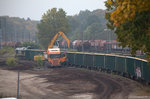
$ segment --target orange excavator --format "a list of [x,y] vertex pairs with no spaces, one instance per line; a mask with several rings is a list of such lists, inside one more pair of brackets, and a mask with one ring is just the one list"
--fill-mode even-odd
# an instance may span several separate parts
[[[69,49],[70,45],[70,41],[65,35],[63,32],[58,32],[52,39],[49,44],[48,47],[47,51],[44,52],[44,57],[43,55],[42,60],[44,60],[44,65],[47,66],[53,67],[56,66],[61,66],[61,64],[67,61],[67,57],[66,56],[64,52],[63,54],[60,50],[59,45],[58,43],[57,46],[54,46],[54,44],[59,36],[61,36],[67,41],[68,47]],[[36,56],[35,55],[34,60],[36,60]]]

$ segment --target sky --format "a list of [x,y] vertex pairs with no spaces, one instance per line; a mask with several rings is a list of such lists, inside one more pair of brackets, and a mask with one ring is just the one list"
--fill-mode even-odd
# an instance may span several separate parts
[[104,2],[105,0],[0,0],[0,16],[3,16],[18,17],[27,19],[28,17],[33,20],[40,20],[42,16],[48,9],[57,8],[63,8],[67,15],[73,15],[78,14],[81,10],[83,11],[87,9],[88,10],[92,11],[98,9],[105,9]]

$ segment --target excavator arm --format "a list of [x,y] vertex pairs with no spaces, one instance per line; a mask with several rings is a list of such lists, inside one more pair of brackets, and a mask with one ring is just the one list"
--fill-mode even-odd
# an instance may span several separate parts
[[67,41],[68,47],[69,49],[70,45],[70,41],[63,32],[58,32],[52,39],[48,46],[48,49],[53,48],[53,46],[55,42],[59,35],[60,35]]

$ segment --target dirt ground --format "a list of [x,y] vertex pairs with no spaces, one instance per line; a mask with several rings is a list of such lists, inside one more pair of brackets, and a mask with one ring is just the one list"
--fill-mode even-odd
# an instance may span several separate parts
[[150,99],[149,94],[138,94],[144,92],[141,88],[145,88],[140,84],[132,80],[115,75],[108,74],[100,72],[91,71],[89,70],[70,67],[55,68],[45,69],[35,69],[36,65],[37,64],[31,61],[20,60],[18,61],[18,65],[14,66],[7,66],[4,59],[0,58],[0,97],[8,97],[6,96],[16,97],[17,91],[17,72],[19,69],[20,73],[20,98],[23,99],[140,99]]

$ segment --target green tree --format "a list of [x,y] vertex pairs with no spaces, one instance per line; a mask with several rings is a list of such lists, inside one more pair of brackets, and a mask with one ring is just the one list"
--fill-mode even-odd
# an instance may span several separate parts
[[90,15],[87,19],[86,23],[88,23],[86,25],[88,26],[94,23],[98,23],[96,22],[101,23],[99,18],[97,17],[99,16],[94,15]]
[[[87,10],[83,11],[80,11],[80,13],[78,15],[70,16],[67,17],[69,22],[69,24],[71,28],[71,33],[69,34],[69,38],[72,40],[82,39],[82,36],[84,36],[83,38],[86,40],[90,40],[94,38],[94,36],[93,38],[94,34],[96,39],[100,39],[107,40],[108,38],[108,31],[105,31],[103,30],[107,28],[105,23],[106,23],[105,14],[105,10],[97,9],[98,10],[91,11]],[[111,39],[116,39],[116,38],[113,31],[109,32],[109,33],[111,36],[112,34]],[[96,27],[94,31],[94,23]],[[92,29],[93,27],[93,31]]]
[[132,20],[135,18],[136,14],[136,13],[140,13],[144,11],[148,11],[150,8],[150,4],[149,0],[107,0],[107,2],[106,2],[109,7],[110,5],[112,9],[112,7],[114,8],[112,12],[111,13],[111,20],[113,20],[114,24],[114,25],[118,26],[123,23],[127,21]]
[[37,44],[33,42],[24,42],[20,45],[23,47],[29,47],[29,49],[39,49],[40,48],[39,44]]
[[40,22],[31,20],[29,18],[26,20],[22,18],[17,17],[1,16],[0,17],[1,24],[2,30],[4,35],[3,36],[2,41],[13,41],[18,42],[31,41],[35,41],[36,39],[35,32],[36,34],[37,30],[36,25]]
[[60,31],[65,32],[63,33],[68,33],[69,31],[69,26],[65,11],[62,9],[56,10],[58,9],[54,8],[50,10],[49,10],[45,13],[43,15],[41,20],[40,21],[40,22],[37,27],[38,29],[38,31],[37,35],[39,39],[39,43],[46,49],[47,49],[49,43],[53,36]]
[[149,47],[150,41],[150,5],[149,7],[150,3],[148,0],[108,0],[105,3],[108,12],[106,13],[105,18],[108,20],[107,27],[115,31],[115,32],[117,36],[117,40],[122,43],[120,45],[124,47],[127,46],[131,48],[131,53],[134,57],[137,50],[141,50],[144,51],[150,58],[150,45]]
[[101,29],[101,24],[99,23],[92,23],[94,24],[89,25],[85,31],[84,32],[84,39],[90,40],[94,40],[99,39],[99,35],[101,31],[103,31],[102,27]]

